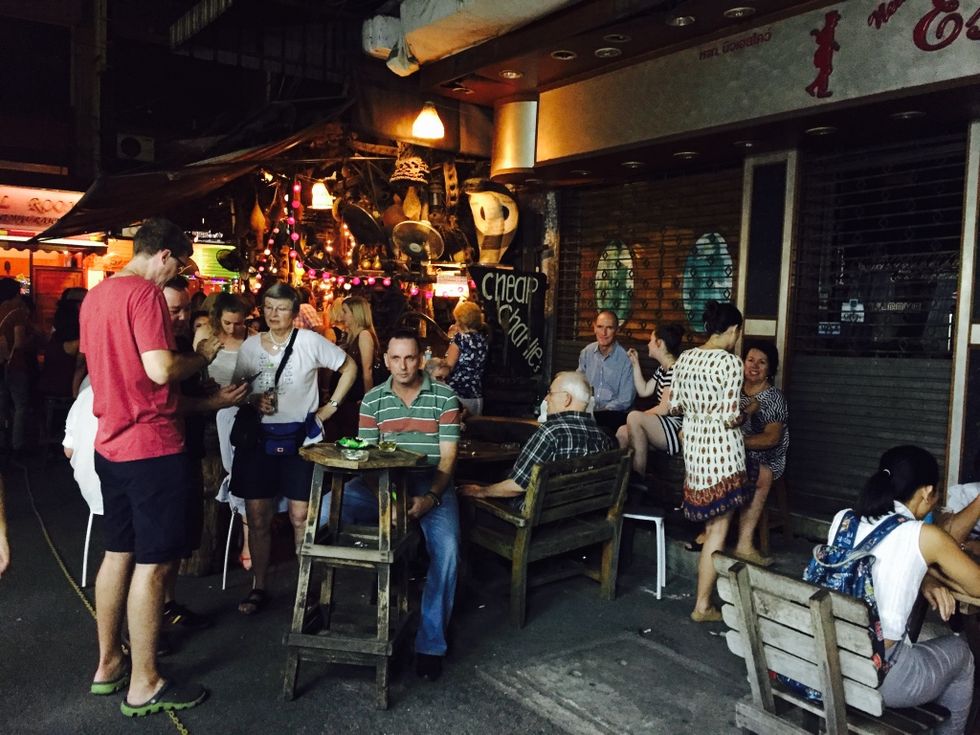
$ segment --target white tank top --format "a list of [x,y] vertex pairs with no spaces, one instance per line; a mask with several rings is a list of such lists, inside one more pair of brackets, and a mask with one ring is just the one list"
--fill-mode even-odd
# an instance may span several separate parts
[[231,383],[237,360],[238,350],[233,351],[225,349],[220,349],[215,357],[208,367],[208,375],[219,385],[223,387]]
[[[907,627],[907,621],[917,597],[920,585],[928,568],[919,548],[919,536],[922,525],[902,503],[894,501],[895,512],[912,519],[898,526],[872,549],[876,560],[872,569],[872,577],[884,639],[899,640],[903,638]],[[887,515],[870,522],[863,517],[860,521],[855,540],[855,545],[859,544],[875,527],[886,519]],[[832,542],[845,511],[841,510],[835,517],[830,528],[828,543]]]

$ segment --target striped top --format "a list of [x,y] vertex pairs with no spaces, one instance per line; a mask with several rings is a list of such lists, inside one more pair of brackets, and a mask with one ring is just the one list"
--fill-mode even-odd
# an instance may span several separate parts
[[654,404],[658,406],[662,399],[664,390],[671,388],[673,376],[673,366],[665,370],[663,367],[658,365],[653,378],[655,382],[655,389],[653,395]]
[[373,388],[364,397],[360,408],[359,437],[370,442],[376,442],[383,438],[397,443],[399,448],[425,454],[429,465],[438,465],[440,458],[439,442],[458,442],[460,435],[459,403],[455,392],[445,384],[431,380],[427,373],[423,373],[421,390],[409,407],[392,391],[392,378]]

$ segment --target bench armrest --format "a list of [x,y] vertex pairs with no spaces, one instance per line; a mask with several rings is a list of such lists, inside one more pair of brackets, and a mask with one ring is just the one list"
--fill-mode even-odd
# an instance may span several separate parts
[[465,497],[465,500],[470,503],[476,508],[484,511],[518,528],[524,528],[528,523],[528,519],[503,506],[499,501],[492,500],[484,498],[470,497]]

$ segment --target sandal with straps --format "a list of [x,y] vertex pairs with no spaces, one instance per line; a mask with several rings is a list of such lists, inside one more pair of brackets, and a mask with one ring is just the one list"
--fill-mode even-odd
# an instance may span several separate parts
[[253,588],[249,593],[239,604],[238,611],[244,615],[253,615],[259,613],[268,601],[268,595],[263,589]]

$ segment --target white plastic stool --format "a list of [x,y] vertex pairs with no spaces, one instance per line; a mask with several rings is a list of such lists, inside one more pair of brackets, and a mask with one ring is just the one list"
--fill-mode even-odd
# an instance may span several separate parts
[[657,572],[656,595],[657,599],[660,600],[662,590],[665,586],[666,578],[666,549],[664,525],[664,520],[663,516],[643,513],[624,513],[623,518],[638,521],[644,521],[653,522],[656,526],[656,537],[657,547],[656,552]]

